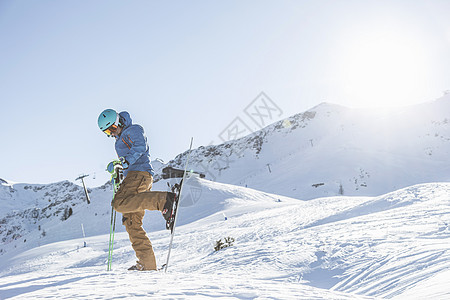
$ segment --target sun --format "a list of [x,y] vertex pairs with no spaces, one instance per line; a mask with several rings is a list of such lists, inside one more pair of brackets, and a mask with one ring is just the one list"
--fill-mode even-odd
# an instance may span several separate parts
[[345,49],[342,53],[340,61],[339,82],[340,87],[351,100],[354,107],[392,107],[405,105],[418,97],[426,85],[429,69],[423,43],[418,39],[407,33],[396,32],[392,30],[386,29],[356,36],[345,45]]

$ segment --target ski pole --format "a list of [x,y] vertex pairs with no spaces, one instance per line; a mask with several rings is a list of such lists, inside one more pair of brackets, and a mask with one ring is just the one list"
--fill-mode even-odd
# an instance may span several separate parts
[[[108,260],[107,267],[107,271],[111,271],[112,269],[112,258],[114,241],[115,231],[116,216],[116,212],[114,209],[113,204],[112,202],[111,219],[110,233],[109,246]],[[114,171],[112,175],[111,181],[113,185],[113,203],[116,194],[119,188],[121,181],[123,178],[123,169],[121,165],[118,164],[114,166]]]
[[[114,240],[115,230],[115,228],[116,212],[114,211],[114,207],[112,206],[111,214],[110,231],[109,245],[108,260],[107,271],[111,271],[112,257]],[[112,180],[114,185],[113,186],[113,200],[114,200],[116,189],[116,187],[113,180]]]
[[[182,201],[181,200],[181,197],[185,180],[186,180],[186,176],[187,168],[188,166],[191,153],[193,141],[193,137],[191,137],[190,145],[188,155],[185,164],[185,166],[182,179],[178,197],[178,201]],[[177,221],[178,211],[175,215],[174,221],[171,234],[168,252],[167,258],[165,266],[165,273],[167,273],[172,246],[175,233],[176,221]],[[178,202],[177,207],[177,211],[178,209],[179,202]]]
[[114,230],[115,224],[113,225],[113,219],[115,223],[115,215],[114,208],[112,208],[111,215],[110,235],[109,242],[108,262],[107,265],[107,271],[111,271],[112,254],[114,239]]

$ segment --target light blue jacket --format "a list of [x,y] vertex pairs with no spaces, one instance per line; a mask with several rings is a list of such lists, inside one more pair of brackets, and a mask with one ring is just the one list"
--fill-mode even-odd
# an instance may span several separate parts
[[124,157],[129,164],[129,168],[124,170],[124,176],[126,176],[129,171],[148,171],[153,177],[154,173],[151,163],[148,143],[142,126],[136,124],[132,124],[131,118],[128,112],[124,111],[119,114],[121,121],[124,126],[120,135],[121,136],[116,137],[115,147],[118,157]]

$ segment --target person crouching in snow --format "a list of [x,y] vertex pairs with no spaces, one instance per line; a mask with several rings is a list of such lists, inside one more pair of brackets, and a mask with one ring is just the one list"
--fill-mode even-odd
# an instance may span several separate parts
[[[125,226],[128,233],[130,241],[138,259],[137,264],[129,268],[129,270],[157,270],[155,255],[150,241],[145,231],[142,226],[142,222],[145,214],[145,210],[160,210],[167,223],[172,213],[173,202],[175,201],[175,193],[158,191],[150,191],[152,186],[154,172],[150,160],[149,148],[143,127],[137,124],[133,124],[129,113],[125,111],[118,113],[114,110],[110,109],[106,109],[99,115],[98,122],[99,128],[110,137],[115,137],[115,149],[123,167],[124,179],[112,202],[115,211],[123,214],[122,222]],[[113,170],[114,166],[112,162],[108,165],[108,169]]]

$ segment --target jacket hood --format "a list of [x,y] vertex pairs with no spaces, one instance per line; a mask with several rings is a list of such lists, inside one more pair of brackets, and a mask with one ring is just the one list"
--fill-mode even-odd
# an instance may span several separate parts
[[119,116],[124,126],[124,128],[129,127],[131,124],[132,126],[132,120],[129,113],[125,111],[119,113]]

